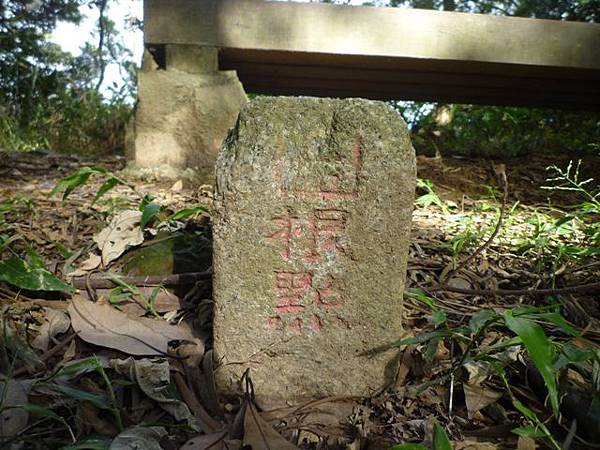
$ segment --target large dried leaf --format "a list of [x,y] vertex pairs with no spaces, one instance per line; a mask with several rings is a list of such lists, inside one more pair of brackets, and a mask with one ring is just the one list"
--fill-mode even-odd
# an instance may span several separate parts
[[190,331],[182,326],[173,326],[163,321],[151,319],[134,319],[106,304],[96,303],[86,300],[80,296],[74,296],[69,305],[68,311],[71,317],[72,325],[80,338],[90,343],[119,350],[125,353],[133,355],[167,355],[169,341],[178,340],[196,342]]
[[248,400],[244,421],[244,433],[243,444],[251,446],[253,450],[298,450],[299,448],[286,440],[262,418],[252,402]]
[[33,340],[32,345],[35,348],[45,352],[48,348],[50,339],[61,333],[65,333],[69,328],[71,323],[69,317],[65,312],[45,307],[45,320],[41,327],[40,327],[38,336]]
[[122,432],[114,439],[109,448],[109,450],[137,450],[141,449],[148,450],[163,450],[163,448],[158,441],[163,437],[167,435],[166,429],[162,427],[140,427],[131,428]]
[[169,363],[165,358],[151,359],[142,359],[136,360],[131,357],[125,360],[113,360],[112,363],[117,372],[128,376],[131,380],[136,382],[142,391],[150,398],[157,402],[162,408],[173,416],[178,422],[185,421],[190,427],[195,428],[195,420],[186,404],[177,398],[171,387],[170,370]]
[[[286,408],[279,408],[261,413],[261,418],[269,423],[277,423],[281,421],[288,423],[294,423],[295,427],[302,430],[317,429],[325,435],[330,436],[329,443],[334,439],[339,445],[352,441],[356,433],[356,429],[360,429],[359,434],[364,435],[369,434],[367,430],[372,426],[369,418],[373,413],[371,409],[365,406],[360,406],[359,402],[350,398],[337,398],[333,397],[329,399],[325,398],[309,402],[303,405]],[[351,420],[354,425],[351,430],[347,425]]]
[[87,259],[82,262],[76,269],[66,274],[70,278],[87,275],[91,271],[99,267],[102,261],[101,256],[94,254],[90,254]]
[[115,216],[107,227],[93,238],[101,251],[103,264],[106,265],[120,256],[130,247],[138,245],[144,242],[143,232],[140,226],[140,222],[142,217],[142,212],[137,210],[125,210]]
[[479,385],[463,383],[463,388],[465,395],[465,400],[469,418],[471,419],[475,413],[488,406],[494,403],[502,397],[502,393]]

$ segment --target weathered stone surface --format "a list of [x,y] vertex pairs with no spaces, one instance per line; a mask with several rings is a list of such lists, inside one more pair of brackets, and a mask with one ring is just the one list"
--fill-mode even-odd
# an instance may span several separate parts
[[171,46],[166,49],[167,71],[146,63],[146,68],[138,73],[138,101],[135,119],[135,139],[128,151],[128,157],[137,168],[154,168],[158,175],[174,172],[174,176],[186,169],[194,169],[201,175],[208,173],[212,176],[217,152],[247,98],[234,71],[216,71],[216,50],[190,46]]
[[166,65],[169,70],[177,70],[193,74],[218,72],[218,49],[214,47],[204,47],[193,45],[165,45],[165,49]]
[[357,99],[340,100],[307,98],[256,98],[243,109],[218,156],[214,222],[214,291],[215,305],[214,336],[216,353],[222,364],[217,371],[217,383],[224,392],[235,392],[242,374],[248,368],[260,399],[271,404],[286,401],[300,401],[332,395],[369,395],[384,385],[395,374],[396,355],[393,350],[370,358],[362,353],[395,340],[401,335],[402,301],[415,182],[415,157],[406,126],[398,114],[383,103]]

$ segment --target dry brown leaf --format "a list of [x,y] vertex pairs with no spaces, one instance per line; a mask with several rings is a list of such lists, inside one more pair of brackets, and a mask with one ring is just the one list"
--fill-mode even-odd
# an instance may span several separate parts
[[66,276],[70,278],[87,275],[91,271],[99,267],[102,261],[102,257],[93,253],[88,256],[88,258],[84,261],[73,271],[68,273]]
[[412,352],[414,348],[414,345],[409,345],[403,350],[402,354],[399,367],[397,371],[395,383],[394,387],[397,390],[404,388],[406,380],[414,361],[413,360]]
[[535,441],[533,438],[524,436],[520,436],[518,439],[517,445],[517,449],[520,450],[536,450],[537,446]]
[[463,383],[463,388],[465,395],[465,400],[469,418],[471,419],[475,413],[492,404],[502,397],[502,393],[482,386]]
[[249,400],[244,418],[244,433],[243,444],[251,446],[253,450],[299,450],[299,448],[286,440],[261,417],[254,404]]
[[487,260],[488,259],[482,259],[479,264],[478,267],[478,268],[481,273],[485,273],[490,267],[490,265]]
[[163,358],[145,359],[135,359],[131,357],[125,360],[112,360],[111,365],[118,373],[126,375],[133,381],[135,381],[143,392],[150,398],[158,403],[163,409],[169,413],[179,422],[185,421],[190,427],[194,428],[194,419],[188,407],[182,401],[177,399],[172,395],[171,390],[170,368],[168,360]]
[[364,406],[360,406],[357,401],[350,398],[332,397],[309,402],[304,405],[261,412],[261,418],[269,423],[282,421],[288,424],[293,423],[294,428],[302,430],[312,430],[305,432],[301,431],[298,440],[305,442],[318,442],[322,437],[327,437],[328,445],[337,446],[350,443],[356,432],[346,425],[352,421],[353,429],[360,429],[361,434],[372,426],[369,416],[373,413],[371,409]]
[[143,233],[140,226],[140,221],[142,216],[142,212],[137,210],[125,210],[115,216],[107,227],[94,237],[95,241],[102,253],[102,262],[105,266],[112,261],[116,259],[130,247],[141,244],[144,240]]
[[150,427],[140,426],[136,426],[125,430],[115,437],[108,450],[130,450],[134,449],[155,450],[162,450],[163,448],[159,443],[160,439],[167,435],[167,432],[165,428],[157,426]]
[[60,333],[65,333],[69,328],[71,324],[69,317],[65,312],[46,307],[44,309],[45,313],[44,322],[40,328],[38,336],[33,340],[31,345],[35,348],[45,352],[48,348],[50,340]]
[[483,361],[469,361],[462,366],[467,370],[468,376],[468,385],[481,385],[489,376],[492,372],[492,369],[488,363]]
[[448,280],[447,285],[454,288],[467,289],[473,289],[473,286],[471,282],[467,279],[462,277],[456,276],[457,277],[453,277]]
[[159,320],[143,318],[134,319],[106,304],[94,303],[76,295],[71,301],[68,309],[71,319],[73,328],[81,339],[93,344],[119,350],[127,354],[136,355],[166,355],[168,350],[168,341],[175,340],[197,342],[189,330],[182,326],[174,326]]
[[182,179],[178,180],[171,186],[170,191],[175,192],[179,192],[183,190],[183,186],[184,184]]

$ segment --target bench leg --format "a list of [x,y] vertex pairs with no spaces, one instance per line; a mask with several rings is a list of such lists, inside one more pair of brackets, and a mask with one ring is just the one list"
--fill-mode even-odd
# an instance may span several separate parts
[[142,69],[138,74],[138,101],[128,141],[128,159],[134,168],[162,178],[180,177],[184,173],[198,175],[205,184],[211,181],[216,155],[228,131],[234,124],[241,107],[247,102],[247,97],[235,71],[219,71],[217,49],[188,45],[166,45],[155,50],[154,58],[147,49]]

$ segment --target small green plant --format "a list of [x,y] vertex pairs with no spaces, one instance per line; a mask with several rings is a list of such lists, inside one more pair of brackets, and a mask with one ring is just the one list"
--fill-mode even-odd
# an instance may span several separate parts
[[547,179],[548,185],[541,188],[551,191],[569,191],[579,196],[580,201],[571,207],[568,212],[554,208],[546,212],[536,210],[529,221],[530,228],[517,243],[516,250],[523,255],[535,257],[537,272],[549,271],[553,273],[562,265],[570,261],[596,256],[600,254],[600,188],[593,186],[594,178],[582,180],[580,174],[581,160],[575,165],[571,161],[565,170],[554,165],[547,168],[553,175]]
[[[570,326],[560,313],[556,306],[536,307],[526,306],[502,310],[483,309],[472,316],[467,325],[451,327],[443,310],[435,301],[420,290],[408,290],[405,297],[426,305],[432,310],[431,323],[435,329],[392,343],[396,348],[411,344],[425,344],[425,360],[433,342],[436,348],[439,340],[454,341],[459,345],[453,347],[462,349],[462,354],[455,359],[447,372],[438,374],[438,378],[426,385],[453,380],[460,375],[462,368],[467,364],[476,362],[488,366],[491,372],[495,372],[505,384],[513,405],[530,425],[516,429],[514,433],[536,437],[545,437],[556,449],[560,448],[543,422],[514,396],[506,380],[505,369],[505,357],[507,348],[516,347],[523,350],[535,366],[543,380],[547,389],[550,408],[554,418],[559,418],[560,393],[558,380],[561,372],[568,366],[574,366],[582,373],[587,373],[589,378],[593,378],[594,367],[600,365],[600,352],[594,348],[580,349],[569,342],[580,335]],[[490,331],[499,331],[513,336],[491,345],[479,346]],[[546,329],[552,332],[549,338]]]
[[[452,445],[445,431],[440,424],[436,421],[434,421],[433,433],[432,446],[432,450],[452,450]],[[427,447],[420,444],[408,443],[406,444],[400,444],[393,447],[389,450],[428,450]]]
[[451,238],[450,245],[454,256],[458,256],[466,250],[475,246],[481,239],[485,233],[485,230],[477,229],[475,225],[475,221],[473,215],[460,217],[458,227],[459,225],[462,229]]
[[119,305],[122,301],[130,299],[133,297],[140,299],[142,306],[156,318],[160,318],[160,316],[156,310],[156,302],[158,294],[162,288],[161,286],[154,287],[148,296],[147,296],[136,286],[129,284],[119,277],[113,274],[109,274],[111,278],[118,286],[110,291],[109,297],[108,299],[109,303],[119,309]]
[[[66,430],[73,446],[66,446],[61,448],[85,449],[108,448],[108,445],[100,446],[80,446],[76,444],[76,436],[71,424],[77,423],[75,415],[66,415],[64,406],[70,399],[80,402],[88,402],[100,410],[105,411],[112,417],[118,431],[123,431],[124,428],[120,405],[114,387],[115,381],[112,382],[98,357],[93,356],[73,361],[59,368],[49,377],[32,380],[30,388],[33,393],[37,390],[46,394],[51,393],[56,401],[50,402],[46,407],[31,403],[11,404],[6,404],[7,392],[11,387],[18,386],[23,389],[16,380],[7,379],[0,383],[0,413],[5,413],[11,410],[23,410],[32,416],[40,419],[36,422],[14,435],[0,435],[0,448],[10,448],[16,444],[25,444],[26,449],[31,447],[27,445],[33,438],[28,432],[32,428],[46,421],[52,421],[61,424]],[[100,389],[96,392],[90,392],[81,387],[78,381],[84,373],[88,377],[93,374],[100,383],[104,385],[104,389]],[[106,439],[107,444],[111,441]]]
[[92,175],[105,175],[106,179],[97,192],[92,202],[93,205],[103,196],[117,185],[123,185],[129,187],[133,192],[138,193],[134,186],[128,183],[101,167],[92,167],[84,166],[79,169],[70,175],[60,180],[49,193],[49,197],[61,192],[63,193],[62,198],[63,202],[67,199],[70,194],[76,189],[86,184]]
[[579,160],[575,166],[571,160],[566,169],[562,169],[556,166],[551,166],[547,168],[554,176],[547,179],[550,185],[541,188],[552,191],[569,191],[578,194],[581,199],[580,203],[576,204],[572,209],[572,211],[566,214],[557,221],[557,226],[576,221],[591,243],[597,247],[600,242],[600,188],[594,184],[595,178],[581,179],[580,171],[582,160]]
[[573,191],[579,194],[587,200],[579,205],[580,209],[597,214],[600,212],[600,190],[594,192],[590,186],[593,182],[595,178],[589,178],[585,180],[580,180],[580,172],[582,160],[578,160],[577,165],[573,165],[572,159],[565,170],[554,165],[547,168],[547,170],[554,173],[554,177],[548,178],[546,181],[554,184],[553,185],[541,187],[544,189],[555,191],[559,190],[566,191]]
[[[74,190],[88,183],[91,176],[104,176],[105,180],[97,192],[91,204],[96,203],[107,193],[115,187],[120,185],[128,187],[139,199],[137,207],[142,213],[141,226],[143,230],[152,223],[157,221],[164,222],[168,222],[186,219],[208,211],[208,209],[202,206],[181,209],[170,214],[164,214],[165,208],[155,202],[152,196],[141,193],[131,184],[120,178],[112,173],[101,167],[90,167],[86,166],[79,169],[70,175],[58,181],[58,182],[49,194],[50,196],[62,193],[62,199],[64,202]],[[116,200],[112,199],[108,204],[110,210],[119,209],[130,204],[126,201],[118,198]]]
[[419,196],[415,201],[415,205],[422,207],[426,207],[434,205],[441,209],[443,213],[448,214],[451,212],[445,202],[441,199],[435,191],[434,192],[433,183],[429,180],[424,180],[417,177],[417,188],[425,192],[425,193]]

